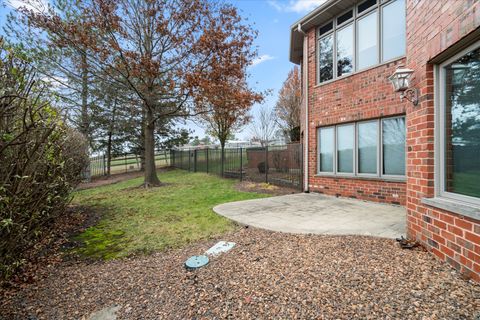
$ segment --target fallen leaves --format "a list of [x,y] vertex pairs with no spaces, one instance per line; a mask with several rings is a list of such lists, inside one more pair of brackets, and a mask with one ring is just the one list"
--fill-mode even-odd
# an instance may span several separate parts
[[437,261],[428,252],[401,250],[394,240],[357,236],[290,235],[246,228],[221,238],[238,243],[234,249],[211,260],[210,264],[196,271],[186,271],[183,267],[184,260],[193,254],[204,251],[219,240],[218,239],[196,244],[186,248],[151,255],[91,264],[62,265],[51,270],[51,275],[33,285],[21,289],[0,305],[4,316],[19,320],[34,315],[40,319],[57,319],[80,318],[109,305],[121,305],[117,314],[120,319],[181,319],[202,318],[262,319],[283,318],[361,319],[473,319],[480,310],[480,285],[464,280],[448,266]]

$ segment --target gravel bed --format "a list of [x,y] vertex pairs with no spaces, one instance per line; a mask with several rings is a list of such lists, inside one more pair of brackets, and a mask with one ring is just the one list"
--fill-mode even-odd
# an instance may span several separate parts
[[100,309],[119,304],[118,319],[125,319],[313,319],[474,319],[480,314],[480,285],[464,280],[448,266],[437,261],[427,252],[419,251],[401,250],[393,240],[358,236],[291,235],[246,228],[221,237],[225,240],[237,242],[237,246],[229,252],[211,260],[210,264],[197,271],[186,271],[182,264],[190,255],[201,254],[219,239],[195,244],[185,248],[147,256],[87,264],[86,262],[65,263],[52,269],[49,276],[18,291],[0,303],[0,314],[6,319],[81,319]]

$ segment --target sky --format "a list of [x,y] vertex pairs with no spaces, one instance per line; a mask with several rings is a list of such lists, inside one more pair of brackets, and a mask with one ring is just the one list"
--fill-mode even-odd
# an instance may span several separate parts
[[[251,87],[259,91],[271,90],[271,94],[267,97],[262,105],[254,105],[252,109],[253,116],[261,108],[273,108],[276,102],[279,91],[289,72],[295,66],[289,60],[290,26],[299,19],[326,0],[225,0],[240,9],[241,15],[254,25],[258,32],[258,36],[255,42],[258,50],[258,57],[249,68],[250,76],[248,80]],[[5,16],[10,9],[10,5],[17,6],[23,1],[20,0],[0,0],[4,6],[0,6],[0,27],[4,26]],[[204,137],[205,133],[204,129],[190,120],[186,126],[194,131],[193,136]],[[251,130],[247,126],[235,134],[236,139],[247,140],[251,135]],[[32,0],[36,1],[48,1],[46,0]]]
[[[272,93],[267,97],[262,105],[254,105],[252,109],[253,116],[261,108],[273,108],[276,102],[280,88],[287,77],[288,73],[294,66],[289,60],[290,26],[309,12],[325,1],[323,0],[230,0],[231,3],[241,10],[241,15],[252,23],[258,31],[258,36],[255,42],[258,50],[258,58],[249,69],[250,76],[249,83],[252,87],[259,91],[272,90]],[[241,140],[248,140],[252,135],[248,125],[239,132],[235,132],[235,138]],[[196,136],[202,137],[206,134],[203,129],[191,122],[188,127],[194,131]]]

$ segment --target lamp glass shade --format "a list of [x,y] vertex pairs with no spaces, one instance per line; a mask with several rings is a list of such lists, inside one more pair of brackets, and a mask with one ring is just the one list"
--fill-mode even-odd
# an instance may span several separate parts
[[410,84],[409,81],[411,76],[413,72],[413,70],[399,67],[389,78],[396,92],[400,91],[404,91],[408,89]]

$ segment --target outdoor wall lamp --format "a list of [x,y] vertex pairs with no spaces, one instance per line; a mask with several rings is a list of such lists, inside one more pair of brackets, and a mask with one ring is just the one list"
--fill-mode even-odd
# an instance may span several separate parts
[[404,97],[409,101],[413,103],[414,107],[418,105],[418,89],[414,88],[409,88],[410,84],[410,79],[414,71],[403,66],[399,66],[393,74],[388,78],[391,82],[394,88],[394,92],[401,92],[400,98],[402,102]]

